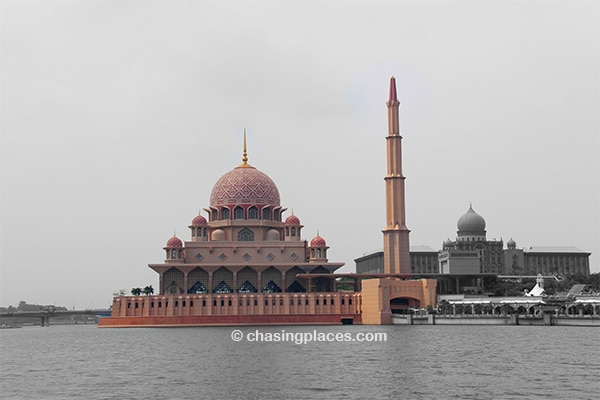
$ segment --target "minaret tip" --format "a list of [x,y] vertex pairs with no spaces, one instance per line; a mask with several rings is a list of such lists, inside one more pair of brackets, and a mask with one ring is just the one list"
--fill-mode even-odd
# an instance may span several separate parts
[[389,101],[397,101],[396,81],[394,76],[392,76],[390,80],[390,92]]

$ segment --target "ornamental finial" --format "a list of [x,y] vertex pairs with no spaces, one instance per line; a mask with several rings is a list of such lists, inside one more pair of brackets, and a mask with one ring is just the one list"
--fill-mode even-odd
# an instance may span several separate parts
[[246,130],[244,127],[244,131],[243,150],[243,158],[242,156],[243,165],[247,165],[248,158],[247,155],[246,135]]

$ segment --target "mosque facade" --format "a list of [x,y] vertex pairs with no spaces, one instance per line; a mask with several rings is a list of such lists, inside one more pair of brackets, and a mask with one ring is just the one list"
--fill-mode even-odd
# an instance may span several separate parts
[[[166,241],[164,262],[149,265],[158,275],[158,293],[154,295],[134,296],[118,296],[113,299],[112,316],[99,320],[99,326],[174,326],[197,325],[288,324],[390,324],[392,312],[418,306],[436,306],[436,280],[410,279],[409,232],[405,225],[404,198],[404,179],[402,175],[401,145],[395,79],[391,78],[388,106],[389,131],[387,136],[388,170],[386,177],[386,226],[384,230],[384,247],[387,251],[385,274],[378,275],[334,274],[345,263],[328,261],[328,243],[318,233],[310,242],[301,239],[303,225],[294,212],[284,218],[287,209],[281,205],[279,190],[269,176],[248,163],[245,132],[242,163],[218,179],[211,191],[209,206],[204,209],[206,217],[200,213],[190,222],[190,240],[184,241],[175,235]],[[341,285],[352,286],[354,290],[340,290]]]

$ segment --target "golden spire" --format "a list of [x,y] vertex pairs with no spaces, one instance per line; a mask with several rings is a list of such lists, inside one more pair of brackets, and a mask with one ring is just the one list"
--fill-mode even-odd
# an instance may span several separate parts
[[243,150],[243,155],[242,160],[244,164],[247,164],[248,159],[247,154],[246,137],[246,130],[244,127],[244,133]]
[[243,149],[242,164],[237,167],[247,167],[254,168],[249,164],[247,163],[248,159],[247,153],[246,136],[246,130],[244,127],[244,132]]

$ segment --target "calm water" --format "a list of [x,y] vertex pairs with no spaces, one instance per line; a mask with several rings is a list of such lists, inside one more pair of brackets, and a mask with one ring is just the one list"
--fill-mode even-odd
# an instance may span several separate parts
[[349,399],[367,398],[426,399],[600,399],[600,329],[575,327],[469,326],[404,326],[250,327],[240,328],[245,332],[314,332],[387,332],[387,342],[313,342],[301,345],[290,342],[276,343],[234,342],[231,338],[231,328],[98,329],[95,325],[58,326],[0,330],[1,382],[0,391],[2,399],[260,399]]

